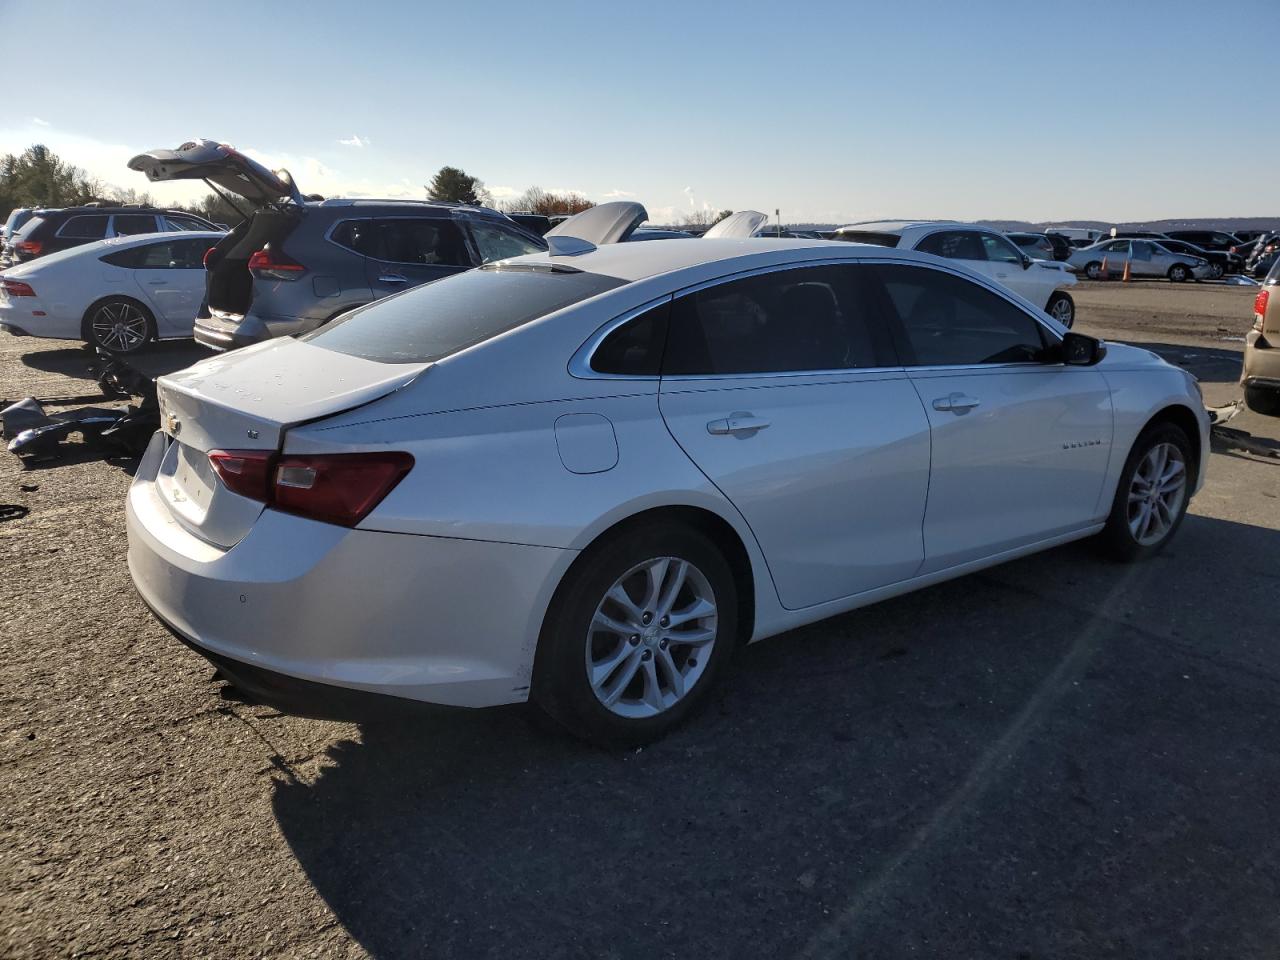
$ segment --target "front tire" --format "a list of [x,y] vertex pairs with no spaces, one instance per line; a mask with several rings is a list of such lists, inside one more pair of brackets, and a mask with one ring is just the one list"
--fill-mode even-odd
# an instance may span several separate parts
[[92,346],[100,347],[114,354],[131,354],[140,350],[157,337],[155,319],[150,310],[137,301],[124,297],[111,297],[94,304],[86,313],[82,328],[83,338]]
[[1176,283],[1184,282],[1189,278],[1190,274],[1185,265],[1179,264],[1174,264],[1169,270],[1167,275],[1169,280]]
[[1122,471],[1110,514],[1100,538],[1105,550],[1115,559],[1125,562],[1141,561],[1160,551],[1175,534],[1185,515],[1192,489],[1191,443],[1183,429],[1165,421],[1149,427],[1136,440]]
[[1225,275],[1226,271],[1224,266],[1219,263],[1213,263],[1211,266],[1211,273],[1209,279],[1216,280],[1222,279]]
[[1058,291],[1051,296],[1046,306],[1046,312],[1069,329],[1074,325],[1074,302],[1070,295],[1064,292]]
[[694,529],[661,521],[649,527],[633,529],[590,549],[573,567],[553,600],[540,637],[532,692],[534,702],[579,738],[604,746],[640,746],[662,737],[700,707],[728,660],[737,641],[738,590],[730,566],[715,544]]
[[1085,268],[1085,274],[1088,280],[1098,280],[1101,276],[1101,263],[1095,261],[1087,264]]
[[1251,410],[1262,415],[1273,416],[1280,416],[1280,389],[1266,387],[1255,385],[1246,385],[1244,389],[1244,398],[1246,406]]

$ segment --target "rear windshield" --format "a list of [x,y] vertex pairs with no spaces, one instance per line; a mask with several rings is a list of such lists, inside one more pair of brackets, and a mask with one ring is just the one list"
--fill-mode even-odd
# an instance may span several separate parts
[[832,239],[850,242],[869,244],[892,248],[897,246],[900,240],[899,236],[895,234],[866,231],[842,231],[836,233]]
[[341,353],[386,363],[433,362],[561,309],[627,283],[612,276],[583,272],[556,272],[505,267],[477,269],[435,281],[356,310],[300,339]]

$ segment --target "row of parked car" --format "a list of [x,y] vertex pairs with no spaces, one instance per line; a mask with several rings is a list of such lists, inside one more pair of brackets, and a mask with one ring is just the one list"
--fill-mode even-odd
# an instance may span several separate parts
[[[1086,271],[1092,266],[1091,278],[1100,275],[1103,255],[1111,266],[1131,260],[1131,273],[1142,276],[1165,276],[1172,280],[1199,279],[1219,279],[1226,275],[1241,274],[1260,278],[1266,275],[1280,251],[1280,231],[1246,231],[1243,235],[1211,230],[1177,230],[1166,232],[1121,230],[1104,236],[1098,231],[1080,231],[1071,236],[1051,231],[1040,233],[1015,232],[1007,236],[1034,256],[1066,262]],[[1094,251],[1102,256],[1085,255],[1084,250]]]

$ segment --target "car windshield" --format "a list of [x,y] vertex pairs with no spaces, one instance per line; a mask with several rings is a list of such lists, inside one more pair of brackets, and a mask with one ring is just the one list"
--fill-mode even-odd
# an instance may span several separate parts
[[356,310],[300,339],[340,353],[386,363],[418,363],[435,361],[578,302],[623,285],[626,281],[610,276],[578,271],[535,270],[504,267],[479,269],[438,280]]

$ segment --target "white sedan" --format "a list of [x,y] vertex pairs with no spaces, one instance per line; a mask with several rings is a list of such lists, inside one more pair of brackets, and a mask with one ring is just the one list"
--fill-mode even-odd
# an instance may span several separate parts
[[245,691],[287,708],[322,715],[358,714],[370,694],[470,708],[532,700],[578,735],[603,743],[640,743],[662,734],[703,701],[737,645],[1079,538],[1098,536],[1114,556],[1135,561],[1161,550],[1174,534],[1206,470],[1209,422],[1193,377],[1144,350],[1075,334],[1005,288],[956,264],[914,252],[826,241],[750,239],[593,244],[553,236],[550,252],[498,262],[379,301],[299,338],[277,339],[217,357],[157,381],[162,420],[128,494],[129,567],[137,589],[162,622]]
[[117,353],[132,353],[156,339],[190,337],[205,290],[204,254],[225,234],[193,231],[128,236],[99,241],[44,256],[4,271],[0,278],[0,328],[12,334],[84,341]]
[[948,221],[879,221],[848,225],[836,231],[834,239],[919,251],[963,263],[965,267],[1006,287],[1048,313],[1067,328],[1072,326],[1075,318],[1073,298],[1065,290],[1078,282],[1068,265],[1058,262],[1032,259],[1003,234],[981,225]]

